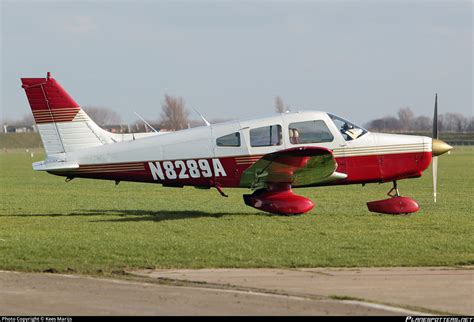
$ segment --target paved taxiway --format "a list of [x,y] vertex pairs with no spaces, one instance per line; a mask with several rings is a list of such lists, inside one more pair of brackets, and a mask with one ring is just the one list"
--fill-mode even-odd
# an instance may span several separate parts
[[438,311],[473,315],[473,297],[474,269],[469,267],[456,269],[449,268],[331,269],[225,269],[141,271],[132,273],[142,277],[137,281],[129,281],[56,274],[0,272],[0,315],[176,315],[413,315],[430,311]]
[[435,267],[405,268],[320,268],[298,269],[219,269],[139,271],[134,273],[155,278],[202,282],[220,285],[231,285],[286,293],[301,296],[320,296],[332,298],[351,298],[362,299],[375,303],[385,303],[402,307],[418,308],[419,310],[468,315],[474,315],[474,267],[451,268]]

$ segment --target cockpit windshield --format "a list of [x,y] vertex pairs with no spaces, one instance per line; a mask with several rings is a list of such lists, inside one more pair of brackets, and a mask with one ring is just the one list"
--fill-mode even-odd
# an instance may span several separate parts
[[343,136],[346,141],[354,140],[358,138],[367,133],[367,130],[344,119],[338,116],[333,115],[328,113],[329,116],[332,120]]

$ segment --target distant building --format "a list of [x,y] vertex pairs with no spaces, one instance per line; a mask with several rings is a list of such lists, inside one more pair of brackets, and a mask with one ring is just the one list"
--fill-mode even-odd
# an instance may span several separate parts
[[113,124],[111,125],[103,125],[102,128],[112,133],[129,133],[129,126],[125,124]]
[[37,132],[37,129],[35,125],[12,125],[4,124],[3,127],[3,132],[6,133],[20,133],[33,132]]
[[[123,124],[109,125],[105,125],[101,126],[103,129],[109,132],[114,133],[134,133],[153,132],[153,130],[148,126],[143,123],[138,123],[131,125]],[[173,130],[162,128],[161,129],[159,124],[150,124],[152,127],[158,131],[163,132],[168,132]]]
[[[138,133],[149,132],[153,132],[153,130],[143,123],[135,123],[134,125],[130,126],[131,132]],[[166,131],[165,129],[161,129],[159,124],[150,124],[155,130],[160,131]]]

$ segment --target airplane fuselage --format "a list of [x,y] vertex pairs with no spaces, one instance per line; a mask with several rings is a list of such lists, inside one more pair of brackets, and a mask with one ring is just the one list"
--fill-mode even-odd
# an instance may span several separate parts
[[[342,133],[328,113],[314,111],[285,113],[263,118],[228,122],[167,133],[159,135],[83,149],[67,153],[67,159],[61,161],[77,163],[79,167],[75,169],[48,171],[51,173],[72,178],[77,177],[125,181],[159,183],[167,186],[230,187],[249,187],[249,182],[243,178],[244,171],[266,154],[298,147],[322,147],[332,151],[337,163],[337,172],[348,175],[345,179],[313,185],[351,184],[393,181],[408,178],[419,177],[431,162],[431,138],[420,136],[385,134],[364,131],[359,137],[350,138]],[[310,133],[307,124],[317,124],[317,131]],[[299,142],[293,133],[297,129]],[[308,186],[293,184],[293,187]]]

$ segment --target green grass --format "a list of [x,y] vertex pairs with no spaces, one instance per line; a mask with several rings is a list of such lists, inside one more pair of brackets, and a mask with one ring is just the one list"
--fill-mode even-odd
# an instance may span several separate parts
[[39,133],[31,132],[26,132],[24,133],[0,133],[0,149],[4,150],[17,149],[22,149],[41,148],[42,144],[41,139]]
[[300,189],[296,192],[312,199],[316,205],[310,213],[292,217],[270,215],[245,206],[242,199],[243,189],[225,189],[230,198],[223,198],[214,190],[199,190],[192,188],[164,188],[158,185],[122,182],[117,188],[113,182],[76,179],[66,184],[63,178],[33,171],[30,163],[42,159],[42,154],[31,157],[29,153],[0,153],[0,269],[6,270],[74,272],[88,274],[105,274],[135,268],[270,267],[308,267],[429,266],[474,264],[473,204],[474,172],[474,149],[455,149],[452,154],[440,157],[439,176],[439,201],[433,205],[430,171],[426,171],[423,178],[400,181],[399,186],[403,195],[411,196],[421,204],[421,211],[410,216],[380,215],[368,212],[365,202],[384,198],[391,184]]

